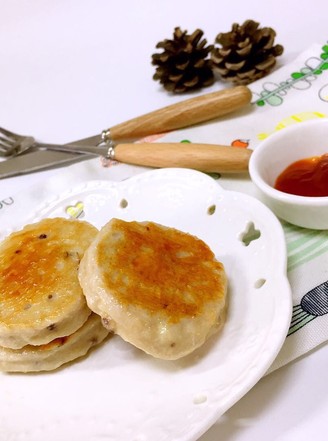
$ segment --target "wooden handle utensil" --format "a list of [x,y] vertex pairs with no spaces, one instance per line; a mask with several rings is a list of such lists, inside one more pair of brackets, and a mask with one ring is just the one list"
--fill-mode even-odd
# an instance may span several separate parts
[[148,135],[162,133],[207,121],[232,112],[250,103],[252,95],[251,91],[245,86],[238,86],[207,94],[186,100],[154,111],[127,121],[114,126],[109,129],[111,139],[115,142],[142,138]]
[[117,144],[114,150],[114,159],[124,163],[154,167],[181,167],[190,168],[205,172],[235,173],[248,171],[248,164],[252,151],[247,149],[207,144],[181,143],[137,143],[135,144]]

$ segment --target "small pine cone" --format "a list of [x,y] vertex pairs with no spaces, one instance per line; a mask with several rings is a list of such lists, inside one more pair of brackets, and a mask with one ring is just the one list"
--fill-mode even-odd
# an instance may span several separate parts
[[272,28],[267,27],[259,28],[259,23],[252,20],[247,20],[241,25],[233,24],[230,32],[217,34],[215,42],[221,44],[221,48],[214,47],[211,57],[213,65],[213,69],[225,80],[237,84],[248,84],[267,75],[272,69],[276,63],[276,57],[282,54],[283,50],[283,46],[274,44],[276,33]]
[[162,48],[163,52],[152,55],[152,64],[156,66],[156,72],[153,76],[153,80],[158,80],[168,92],[181,93],[209,86],[214,83],[214,75],[212,70],[211,61],[208,57],[213,48],[213,45],[206,46],[207,40],[202,38],[204,32],[199,29],[195,30],[193,34],[188,35],[186,31],[182,32],[180,28],[176,26],[173,36],[173,40],[166,39],[157,44],[155,48]]

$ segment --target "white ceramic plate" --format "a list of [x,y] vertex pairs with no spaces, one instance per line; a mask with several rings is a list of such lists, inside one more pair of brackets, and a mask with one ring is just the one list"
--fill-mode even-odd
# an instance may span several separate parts
[[[86,441],[114,440],[119,441],[192,441],[201,436],[220,416],[243,396],[266,372],[282,346],[290,323],[291,309],[291,292],[286,276],[286,254],[284,236],[279,222],[265,206],[255,199],[240,193],[224,191],[210,176],[190,170],[164,169],[145,173],[119,183],[104,181],[90,181],[43,205],[33,218],[78,216],[100,227],[114,216],[129,220],[151,220],[192,233],[206,241],[226,268],[229,281],[229,310],[226,324],[221,334],[213,337],[199,350],[179,361],[162,361],[154,359],[115,336],[93,351],[86,357],[55,372],[39,374],[0,374],[0,439],[25,441],[69,441],[73,440]],[[246,245],[250,225],[260,232],[260,237]]]

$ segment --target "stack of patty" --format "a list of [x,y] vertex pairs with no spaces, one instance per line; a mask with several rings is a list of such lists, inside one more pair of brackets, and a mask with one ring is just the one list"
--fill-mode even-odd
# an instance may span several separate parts
[[0,246],[0,370],[11,372],[23,372],[51,370],[86,354],[91,347],[101,342],[110,332],[103,327],[100,317],[89,309],[78,280],[78,268],[84,253],[96,236],[98,230],[89,223],[72,219],[55,218],[42,220],[8,236]]

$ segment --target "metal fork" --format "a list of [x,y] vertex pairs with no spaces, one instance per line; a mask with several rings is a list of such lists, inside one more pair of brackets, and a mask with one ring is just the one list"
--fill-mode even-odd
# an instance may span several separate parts
[[[187,99],[118,124],[93,136],[77,141],[73,144],[57,145],[52,144],[38,143],[30,136],[24,136],[0,128],[0,156],[11,159],[0,162],[0,178],[8,177],[74,161],[82,159],[89,159],[91,155],[99,155],[104,157],[108,160],[113,160],[124,163],[152,167],[181,167],[192,168],[207,172],[244,172],[248,170],[248,165],[251,149],[237,149],[218,145],[189,143],[156,143],[156,149],[152,143],[146,142],[130,143],[155,134],[160,134],[208,121],[233,112],[251,103],[252,92],[245,86],[234,87]],[[22,154],[29,151],[33,153]],[[58,150],[52,152],[46,150]]]
[[109,147],[108,145],[88,146],[84,146],[71,144],[63,145],[40,143],[30,136],[19,135],[8,130],[0,127],[0,157],[4,157],[8,158],[17,156],[32,150],[42,150],[42,149],[67,152],[81,154],[90,154],[107,157]]
[[[20,168],[24,170],[37,170],[36,166],[29,167],[26,162],[32,154],[20,155],[30,149],[42,148],[62,151],[66,152],[89,153],[101,155],[107,159],[124,163],[152,167],[182,167],[191,168],[207,172],[247,172],[251,150],[220,145],[189,143],[156,143],[156,149],[153,144],[148,142],[114,144],[110,136],[109,130],[102,132],[101,136],[96,137],[96,146],[64,145],[42,144],[35,142],[34,138],[15,134],[0,128],[0,147],[2,154],[13,158],[4,162],[5,166],[5,176],[9,176],[8,169],[12,176],[12,166],[14,161],[21,161]],[[87,159],[88,155],[77,155],[77,158]],[[52,160],[50,165],[55,165]]]
[[14,157],[30,150],[46,149],[74,153],[100,155],[113,159],[114,143],[130,141],[143,138],[153,134],[158,134],[204,122],[235,111],[249,104],[252,96],[251,91],[245,86],[238,86],[224,90],[218,91],[188,99],[165,107],[116,125],[96,136],[82,140],[74,144],[57,145],[53,144],[37,143],[33,137],[20,135],[0,127],[0,157]]

